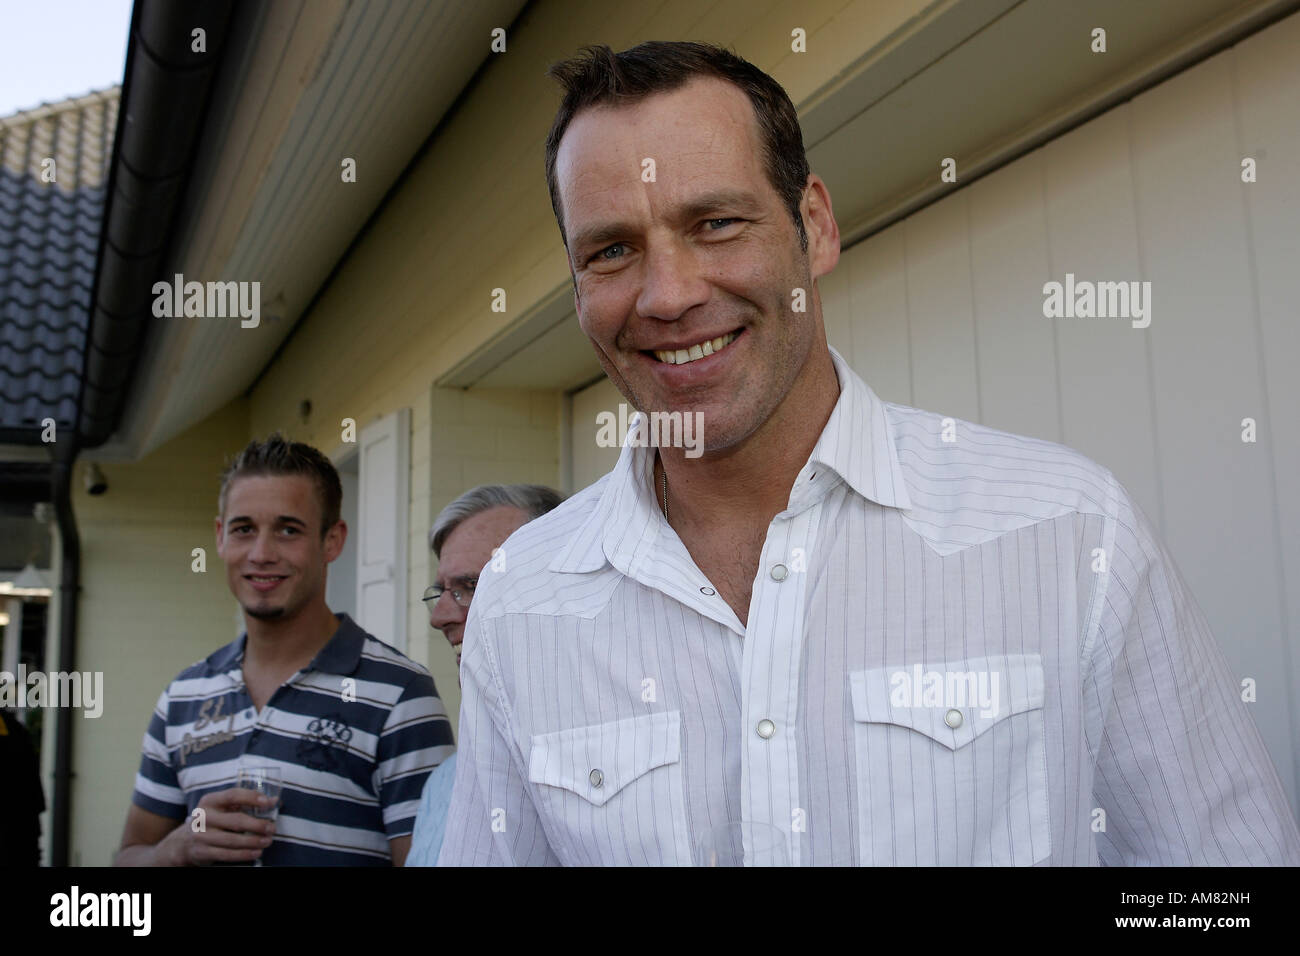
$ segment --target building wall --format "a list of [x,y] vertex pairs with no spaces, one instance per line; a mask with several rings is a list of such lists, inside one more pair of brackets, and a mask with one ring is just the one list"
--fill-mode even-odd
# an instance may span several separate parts
[[[140,757],[141,740],[160,692],[179,671],[236,637],[238,609],[225,584],[224,567],[215,552],[213,520],[217,510],[218,474],[226,458],[248,442],[247,405],[240,399],[137,462],[103,465],[109,490],[96,498],[84,493],[78,472],[72,498],[82,543],[82,569],[76,670],[103,672],[103,714],[97,719],[74,715],[71,847],[71,865],[109,865],[119,844]],[[191,552],[196,546],[206,549],[206,574],[193,572]],[[47,812],[43,840],[48,852],[50,831]],[[45,777],[47,800],[53,793],[53,780]]]
[[411,563],[413,613],[409,638],[411,647],[427,647],[426,663],[452,718],[453,729],[458,730],[460,695],[454,654],[441,634],[430,627],[425,607],[419,601],[420,594],[436,575],[436,566],[426,536],[439,510],[460,494],[477,484],[537,483],[560,489],[559,464],[561,394],[553,391],[501,389],[470,390],[435,388],[430,390],[432,452],[426,465],[428,481],[423,500],[429,504],[423,522],[412,522]]
[[[1300,401],[1294,366],[1300,347],[1294,304],[1300,297],[1294,226],[1300,214],[1300,126],[1295,120],[1300,93],[1300,16],[1295,14],[851,248],[820,286],[829,340],[882,398],[1073,446],[1111,469],[1158,528],[1236,675],[1257,685],[1253,715],[1296,813],[1300,818],[1300,537],[1300,450],[1294,412]],[[1150,281],[1150,327],[1140,330],[1123,318],[1045,318],[1043,285],[1069,273],[1081,281]],[[1249,155],[1268,173],[1243,183],[1241,161]],[[1255,441],[1243,441],[1243,419],[1256,422]]]

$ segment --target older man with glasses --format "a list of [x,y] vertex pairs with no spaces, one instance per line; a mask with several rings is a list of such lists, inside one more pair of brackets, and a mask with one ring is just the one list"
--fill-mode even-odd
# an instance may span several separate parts
[[[426,590],[423,599],[429,609],[431,627],[441,630],[456,654],[458,667],[465,625],[479,575],[508,537],[521,526],[553,509],[565,498],[548,486],[520,485],[480,485],[463,494],[439,512],[430,532],[430,546],[438,562],[437,581]],[[435,866],[441,847],[445,820],[455,776],[455,753],[432,771],[423,791],[406,866]]]

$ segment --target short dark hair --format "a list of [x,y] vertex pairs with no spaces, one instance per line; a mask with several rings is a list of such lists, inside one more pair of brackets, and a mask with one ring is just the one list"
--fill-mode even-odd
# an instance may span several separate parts
[[571,121],[581,110],[600,105],[625,105],[655,93],[674,91],[696,77],[715,77],[735,84],[750,98],[762,142],[767,176],[791,216],[799,236],[801,250],[807,251],[807,236],[799,206],[810,172],[797,113],[786,92],[772,77],[729,50],[714,45],[682,41],[649,41],[617,54],[604,44],[585,47],[578,56],[551,65],[547,74],[560,83],[564,96],[546,141],[546,175],[553,210],[567,249],[567,238],[555,172],[559,144]]
[[228,461],[222,472],[219,496],[219,514],[224,518],[228,491],[234,480],[240,477],[275,475],[301,475],[311,478],[316,486],[322,509],[322,536],[340,520],[342,493],[341,483],[336,469],[326,456],[311,445],[286,439],[278,430],[262,441],[253,440],[232,460]]

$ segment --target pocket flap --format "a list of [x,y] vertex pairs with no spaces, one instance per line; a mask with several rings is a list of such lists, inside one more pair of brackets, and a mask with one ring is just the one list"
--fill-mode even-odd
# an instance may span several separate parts
[[1018,654],[983,657],[928,665],[906,665],[857,671],[849,674],[854,717],[857,722],[894,724],[915,730],[953,750],[965,745],[1004,718],[1043,707],[1043,672],[1040,654]]
[[529,760],[529,782],[570,790],[596,806],[602,806],[624,787],[638,777],[660,766],[677,762],[680,758],[680,711],[668,711],[533,736]]

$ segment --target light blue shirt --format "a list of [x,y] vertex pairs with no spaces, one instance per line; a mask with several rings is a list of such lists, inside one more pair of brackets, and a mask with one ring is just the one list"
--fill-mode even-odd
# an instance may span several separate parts
[[405,863],[406,867],[436,866],[444,836],[444,828],[455,778],[456,753],[453,753],[430,773],[423,789],[414,827],[411,846]]

